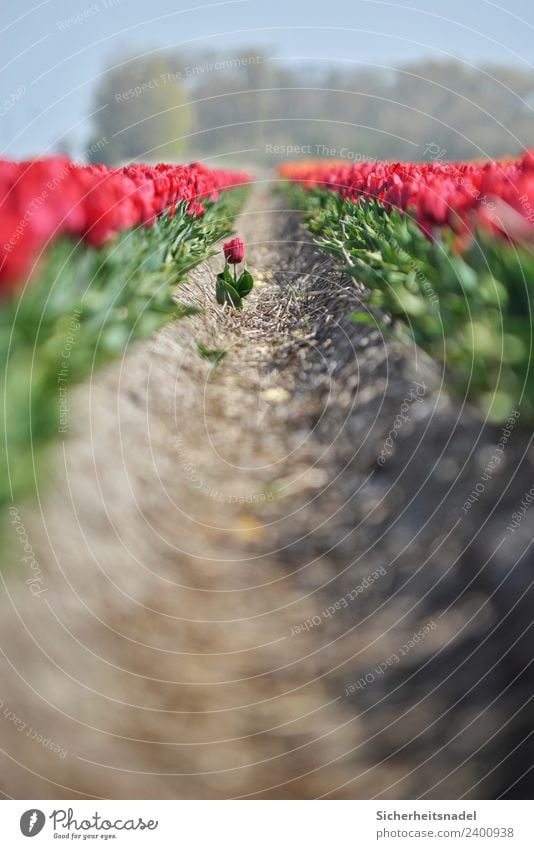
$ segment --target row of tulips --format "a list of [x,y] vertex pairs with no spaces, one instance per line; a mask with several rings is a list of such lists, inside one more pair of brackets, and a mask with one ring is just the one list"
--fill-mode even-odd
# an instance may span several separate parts
[[64,158],[55,157],[22,162],[0,161],[0,289],[10,289],[31,271],[36,260],[51,241],[62,235],[82,239],[89,245],[100,247],[119,232],[141,224],[149,227],[166,209],[171,216],[178,204],[186,204],[187,214],[199,218],[204,212],[204,201],[216,201],[221,190],[244,184],[249,180],[248,174],[231,171],[210,169],[198,163],[187,165],[160,164],[154,167],[134,164],[121,168],[109,168],[103,165],[79,166]]
[[480,163],[364,163],[351,165],[328,162],[301,162],[285,164],[279,168],[285,189],[324,249],[334,254],[343,270],[365,285],[364,309],[352,317],[360,323],[381,324],[386,312],[400,331],[430,353],[444,368],[452,391],[471,400],[492,421],[504,421],[513,409],[521,409],[523,423],[534,421],[534,369],[532,365],[534,282],[534,154],[528,151],[515,160]]
[[[0,168],[2,209],[0,225],[3,260],[0,282],[4,295],[0,307],[0,398],[0,428],[5,448],[0,454],[0,505],[9,505],[33,493],[50,479],[53,465],[48,449],[52,439],[69,434],[71,390],[98,366],[125,354],[131,344],[144,338],[170,320],[194,314],[197,308],[178,302],[180,285],[192,268],[218,252],[217,243],[230,233],[247,191],[245,174],[210,170],[202,166],[131,166],[115,170],[99,166],[80,168],[57,158],[28,163],[4,163]],[[244,250],[240,242],[232,247],[232,260],[242,261]]]
[[470,242],[474,231],[480,227],[503,234],[514,242],[534,241],[534,151],[528,151],[515,160],[491,161],[483,163],[434,161],[429,163],[365,162],[352,164],[320,161],[308,161],[282,164],[278,170],[282,178],[299,183],[306,189],[322,188],[335,191],[342,197],[357,203],[360,199],[377,199],[388,209],[394,208],[410,213],[424,233],[430,236],[439,228],[448,227],[456,234],[455,247],[463,250]]

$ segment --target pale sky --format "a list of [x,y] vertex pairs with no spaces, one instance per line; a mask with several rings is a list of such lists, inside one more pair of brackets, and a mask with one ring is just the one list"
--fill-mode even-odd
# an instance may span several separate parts
[[532,69],[534,60],[534,0],[507,0],[506,6],[486,0],[394,0],[338,0],[333,4],[312,0],[231,0],[207,3],[184,0],[3,0],[0,52],[1,77],[0,116],[0,153],[9,157],[50,152],[51,146],[66,132],[81,140],[87,133],[92,86],[107,63],[126,50],[142,53],[152,49],[221,47],[230,57],[234,48],[251,45],[263,47],[284,60],[314,60],[319,67],[328,62],[349,60],[386,66],[416,59],[456,57],[472,63],[489,62],[511,64]]

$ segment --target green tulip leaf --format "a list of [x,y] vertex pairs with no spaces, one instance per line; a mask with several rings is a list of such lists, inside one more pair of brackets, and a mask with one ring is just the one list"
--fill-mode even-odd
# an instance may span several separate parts
[[242,298],[249,294],[253,287],[253,280],[252,276],[249,271],[246,269],[242,271],[242,273],[237,281],[236,288]]

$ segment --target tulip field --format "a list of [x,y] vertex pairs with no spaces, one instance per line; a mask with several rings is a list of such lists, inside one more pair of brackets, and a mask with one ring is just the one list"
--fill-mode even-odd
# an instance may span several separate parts
[[147,335],[171,318],[191,314],[194,309],[177,304],[171,295],[190,269],[213,253],[211,246],[228,232],[241,205],[248,174],[207,168],[199,164],[145,166],[133,165],[118,169],[101,166],[77,166],[62,157],[26,162],[0,162],[1,230],[0,294],[0,347],[3,363],[3,428],[6,450],[2,459],[0,501],[5,502],[32,490],[34,483],[34,464],[52,436],[63,431],[60,398],[66,387],[84,378],[97,365],[123,352],[130,343]]
[[278,168],[295,206],[302,212],[309,228],[318,236],[319,244],[336,257],[346,272],[368,288],[364,299],[369,311],[354,315],[355,320],[373,324],[380,321],[374,307],[384,311],[406,330],[411,338],[445,368],[448,384],[462,398],[466,393],[491,420],[504,420],[517,405],[532,416],[534,381],[530,364],[532,353],[531,299],[534,277],[533,229],[534,219],[534,153],[527,152],[516,160],[455,163],[337,163],[321,161],[285,163]]
[[[0,495],[3,502],[32,489],[34,459],[62,425],[57,399],[58,386],[79,381],[100,363],[124,351],[129,343],[147,335],[172,317],[190,315],[195,308],[177,305],[170,295],[189,270],[213,252],[211,246],[229,232],[242,202],[249,174],[190,165],[80,166],[58,157],[26,162],[0,161],[0,194],[2,198],[0,288],[0,344],[5,365],[3,386],[7,453],[1,479],[8,482]],[[379,325],[385,316],[444,366],[449,387],[461,397],[468,396],[491,421],[503,421],[516,406],[531,415],[534,384],[530,367],[532,336],[530,304],[534,266],[532,227],[534,219],[534,153],[527,152],[517,159],[476,163],[417,163],[304,161],[285,163],[277,170],[283,186],[321,247],[333,254],[345,272],[366,288],[362,297],[367,309],[352,316],[356,322]],[[214,302],[240,310],[254,283],[248,269],[236,270],[244,258],[244,244],[238,236],[224,245],[225,266],[214,282]],[[65,342],[75,326],[76,342],[65,357]]]
[[89,246],[100,247],[116,234],[137,225],[152,226],[158,216],[165,212],[173,219],[177,205],[182,205],[187,216],[198,218],[205,212],[201,201],[216,202],[221,190],[246,183],[249,175],[223,170],[210,170],[197,163],[187,166],[162,164],[155,167],[136,165],[115,169],[100,165],[79,167],[62,157],[18,163],[0,160],[0,196],[2,200],[2,213],[0,219],[0,244],[2,248],[2,262],[0,268],[0,284],[4,287],[12,285],[22,276],[29,273],[34,262],[45,247],[63,235],[83,239]]

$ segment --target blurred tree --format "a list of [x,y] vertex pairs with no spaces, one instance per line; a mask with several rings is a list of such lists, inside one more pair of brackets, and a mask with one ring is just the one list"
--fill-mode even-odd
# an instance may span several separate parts
[[191,108],[186,101],[186,91],[180,76],[160,53],[149,57],[128,59],[109,68],[102,75],[95,91],[93,99],[93,134],[87,146],[92,160],[112,164],[127,160],[170,161],[183,158],[187,148],[186,138],[191,126]]

